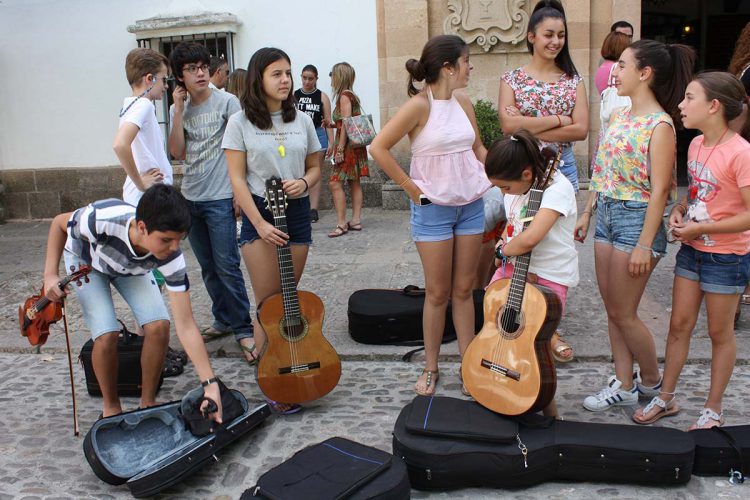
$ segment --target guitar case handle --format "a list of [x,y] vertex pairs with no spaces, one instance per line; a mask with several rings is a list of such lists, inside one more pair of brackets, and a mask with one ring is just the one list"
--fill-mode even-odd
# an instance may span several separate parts
[[424,296],[426,293],[425,289],[415,285],[408,285],[402,289],[402,294],[409,296]]

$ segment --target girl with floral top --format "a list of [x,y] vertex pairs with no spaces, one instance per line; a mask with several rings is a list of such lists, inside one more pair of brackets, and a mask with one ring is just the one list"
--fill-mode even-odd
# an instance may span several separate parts
[[692,141],[688,153],[687,168],[690,180],[687,195],[671,209],[669,224],[673,237],[682,243],[676,259],[671,318],[666,350],[663,384],[659,392],[646,407],[635,412],[632,419],[639,424],[651,424],[662,417],[676,414],[680,410],[674,399],[679,376],[688,355],[691,335],[696,323],[701,304],[705,300],[712,351],[710,387],[706,401],[697,421],[689,430],[723,425],[722,398],[733,371],[736,355],[733,315],[750,274],[750,144],[745,140],[750,134],[746,132],[744,137],[731,129],[729,122],[743,114],[748,97],[740,81],[732,74],[721,72],[700,73],[688,86],[680,108],[684,127],[698,129],[703,133]]
[[[675,165],[676,141],[672,116],[678,113],[677,105],[691,77],[695,56],[691,48],[681,45],[668,45],[650,40],[640,40],[623,51],[613,73],[619,96],[629,96],[633,105],[615,110],[599,147],[594,165],[590,188],[591,194],[576,226],[576,240],[583,241],[588,230],[593,204],[598,195],[598,212],[595,237],[595,267],[599,289],[607,312],[609,335],[616,372],[601,391],[584,399],[584,407],[591,411],[600,411],[618,405],[631,405],[637,403],[639,393],[652,397],[658,394],[661,385],[653,336],[637,314],[638,306],[652,270],[666,251],[666,233],[661,219],[668,198],[675,193]],[[634,375],[633,361],[638,361],[639,369]]]
[[[507,136],[525,128],[539,139],[542,147],[552,143],[561,150],[563,163],[560,170],[577,191],[578,187],[577,168],[571,141],[584,140],[588,134],[588,102],[584,84],[571,59],[567,43],[567,26],[563,8],[560,2],[543,0],[536,5],[528,24],[527,35],[527,45],[533,59],[527,65],[504,74],[500,83],[499,112],[502,130]],[[574,349],[556,332],[551,341],[555,359],[560,362],[572,361]]]

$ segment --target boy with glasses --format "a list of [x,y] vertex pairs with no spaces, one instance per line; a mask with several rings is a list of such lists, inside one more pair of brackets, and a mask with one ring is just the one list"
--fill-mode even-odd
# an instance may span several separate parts
[[170,54],[170,64],[178,85],[173,93],[174,102],[170,110],[172,128],[169,135],[168,146],[173,157],[184,161],[182,192],[189,204],[193,221],[189,236],[192,248],[201,267],[203,280],[212,302],[213,324],[202,331],[205,341],[232,333],[251,365],[256,361],[249,301],[240,265],[240,260],[236,237],[236,215],[226,162],[221,143],[229,117],[241,109],[239,100],[232,94],[210,88],[208,70],[211,56],[204,45],[194,42],[183,42],[176,46]]
[[113,148],[116,155],[127,175],[123,188],[123,200],[132,206],[136,206],[144,191],[154,184],[161,182],[172,185],[173,179],[172,169],[164,148],[164,138],[155,114],[154,101],[161,100],[167,88],[168,76],[168,61],[165,56],[151,49],[137,48],[128,53],[125,66],[127,78],[132,90],[132,95],[125,98],[119,114],[119,128],[114,141]]

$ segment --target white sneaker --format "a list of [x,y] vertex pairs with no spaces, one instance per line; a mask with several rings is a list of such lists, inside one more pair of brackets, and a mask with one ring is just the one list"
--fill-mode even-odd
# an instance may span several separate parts
[[639,393],[649,399],[651,399],[659,395],[662,385],[662,377],[657,384],[651,387],[643,385],[640,370],[634,371],[633,380],[636,388]]
[[620,389],[622,383],[613,375],[608,380],[608,385],[595,395],[586,397],[583,403],[584,408],[590,411],[602,411],[614,406],[629,405],[635,405],[638,401],[638,391],[636,383],[631,390],[626,390]]

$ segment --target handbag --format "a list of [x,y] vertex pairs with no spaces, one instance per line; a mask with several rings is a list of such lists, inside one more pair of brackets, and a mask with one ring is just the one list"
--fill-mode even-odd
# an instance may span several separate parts
[[[362,108],[360,103],[360,114],[355,116],[343,117],[342,122],[349,141],[353,147],[365,147],[371,144],[377,134],[372,123],[372,116],[368,114],[362,114]],[[355,95],[354,97],[359,105],[359,100]]]
[[614,80],[612,74],[615,65],[611,66],[606,87],[601,94],[600,119],[601,126],[599,130],[604,131],[608,128],[610,117],[615,109],[631,105],[630,97],[618,95],[617,90],[614,84]]

